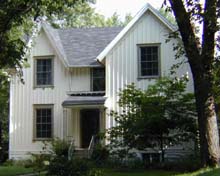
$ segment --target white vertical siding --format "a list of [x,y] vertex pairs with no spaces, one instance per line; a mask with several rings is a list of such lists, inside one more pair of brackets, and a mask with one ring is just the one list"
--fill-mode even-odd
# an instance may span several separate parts
[[[34,112],[33,108],[34,104],[54,104],[54,136],[62,138],[63,136],[63,111],[62,102],[67,98],[66,91],[85,91],[90,90],[90,72],[89,68],[84,68],[68,69],[64,67],[60,58],[57,57],[56,53],[50,44],[44,32],[42,30],[38,37],[37,37],[30,56],[28,60],[30,67],[24,69],[23,72],[24,76],[23,76],[25,84],[22,84],[17,77],[12,80],[10,86],[10,154],[10,158],[16,158],[23,157],[29,152],[37,152],[41,150],[42,146],[41,142],[33,141],[33,112]],[[54,56],[54,88],[34,88],[34,77],[33,68],[34,64],[33,60],[34,56]],[[76,126],[77,122],[71,122]],[[76,130],[75,128],[70,130]]]
[[[173,64],[177,62],[174,56],[175,54],[173,50],[173,43],[177,41],[174,40],[168,43],[165,42],[167,38],[170,31],[153,15],[149,12],[146,12],[136,23],[109,53],[106,57],[106,92],[107,100],[105,106],[108,108],[107,113],[111,110],[119,111],[119,108],[117,104],[119,90],[124,88],[127,84],[135,83],[138,88],[145,89],[151,84],[155,83],[155,79],[138,79],[138,50],[137,44],[153,44],[160,43],[161,47],[161,72],[162,76],[168,75],[170,69]],[[182,66],[178,72],[178,76],[179,75],[185,74],[189,69],[187,65]],[[106,128],[110,127],[115,124],[113,119],[107,115]],[[190,80],[188,90],[192,92],[192,80]]]

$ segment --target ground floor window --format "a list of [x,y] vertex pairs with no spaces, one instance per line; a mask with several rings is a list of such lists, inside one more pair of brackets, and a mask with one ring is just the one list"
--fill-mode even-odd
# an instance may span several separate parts
[[34,138],[36,139],[40,139],[44,140],[45,139],[49,139],[53,137],[52,132],[54,131],[52,130],[53,124],[53,105],[35,105],[34,108]]

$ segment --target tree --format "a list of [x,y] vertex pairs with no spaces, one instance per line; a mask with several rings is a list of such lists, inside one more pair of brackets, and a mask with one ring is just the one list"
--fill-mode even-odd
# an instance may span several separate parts
[[75,5],[74,7],[64,7],[62,13],[50,16],[48,16],[47,20],[53,27],[58,28],[68,28],[72,27],[76,28],[89,27],[102,27],[121,26],[125,26],[132,18],[130,14],[127,14],[124,21],[122,21],[117,13],[115,13],[110,17],[106,19],[103,15],[100,14],[95,12],[95,9],[91,7],[90,3],[89,3],[85,1],[79,0]]
[[9,103],[8,99],[9,93],[9,84],[7,80],[8,77],[6,73],[1,73],[0,71],[0,108],[1,106],[0,113],[0,154],[0,163],[6,160],[6,159],[8,155],[7,151],[8,145],[8,117]]
[[[217,86],[216,84],[214,72],[217,66],[215,62],[219,53],[215,53],[215,50],[220,49],[216,46],[219,46],[219,37],[216,37],[216,32],[219,31],[219,25],[217,21],[219,19],[220,11],[220,0],[205,0],[204,6],[197,0],[169,0],[170,5],[176,19],[185,52],[192,72],[194,84],[194,89],[196,101],[196,106],[198,114],[198,119],[200,139],[200,147],[201,165],[202,167],[209,166],[216,166],[219,164],[220,160],[219,132],[218,131],[217,120],[215,108],[215,95],[213,89]],[[197,28],[198,24],[203,26],[201,34],[197,32]]]
[[[20,0],[10,1],[0,1],[0,68],[21,68],[25,57],[26,42],[27,42],[23,32],[31,34],[34,24],[39,16],[48,16],[55,15],[61,13],[64,7],[74,7],[76,0],[39,0],[35,1],[31,0]],[[28,23],[29,25],[29,30],[25,32],[24,25]]]
[[123,113],[112,112],[111,114],[114,118],[117,124],[116,126],[111,128],[108,132],[110,141],[110,147],[113,147],[113,151],[118,153],[125,157],[131,149],[136,149],[145,150],[151,148],[160,150],[162,154],[162,161],[164,161],[164,156],[166,147],[191,140],[195,140],[196,132],[196,118],[195,103],[193,94],[185,93],[186,81],[186,76],[179,79],[173,78],[161,78],[153,85],[149,86],[147,90],[145,91],[138,89],[133,84],[128,86],[119,93],[119,105]]

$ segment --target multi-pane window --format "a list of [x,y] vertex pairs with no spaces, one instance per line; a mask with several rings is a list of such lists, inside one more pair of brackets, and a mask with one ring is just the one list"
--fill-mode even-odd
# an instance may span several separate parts
[[46,106],[36,106],[35,109],[35,138],[38,139],[45,139],[52,138],[52,124],[53,114],[53,110],[52,106],[48,106],[44,105]]
[[105,69],[103,68],[93,68],[92,73],[92,91],[104,91],[105,89]]
[[142,77],[154,77],[159,76],[159,46],[139,46],[139,75]]
[[53,85],[53,76],[52,59],[48,59],[44,58],[42,59],[36,59],[36,76],[35,80],[36,82],[36,86],[48,86]]

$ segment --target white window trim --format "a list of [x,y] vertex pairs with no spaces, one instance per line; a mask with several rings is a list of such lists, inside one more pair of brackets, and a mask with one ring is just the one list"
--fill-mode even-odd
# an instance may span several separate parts
[[[151,43],[149,44],[137,44],[137,59],[138,65],[137,63],[138,67],[138,79],[156,79],[160,77],[161,77],[161,43]],[[158,47],[158,75],[154,75],[144,76],[141,75],[141,52],[140,48],[143,47],[156,47],[154,46]]]
[[[54,105],[52,104],[37,104],[33,105],[33,141],[43,141],[52,140],[54,135],[53,136],[54,132]],[[51,109],[51,114],[52,112],[51,117],[52,115],[51,120],[51,137],[49,138],[37,138],[37,126],[36,128],[37,122],[36,124],[37,120],[36,111],[38,109]]]

